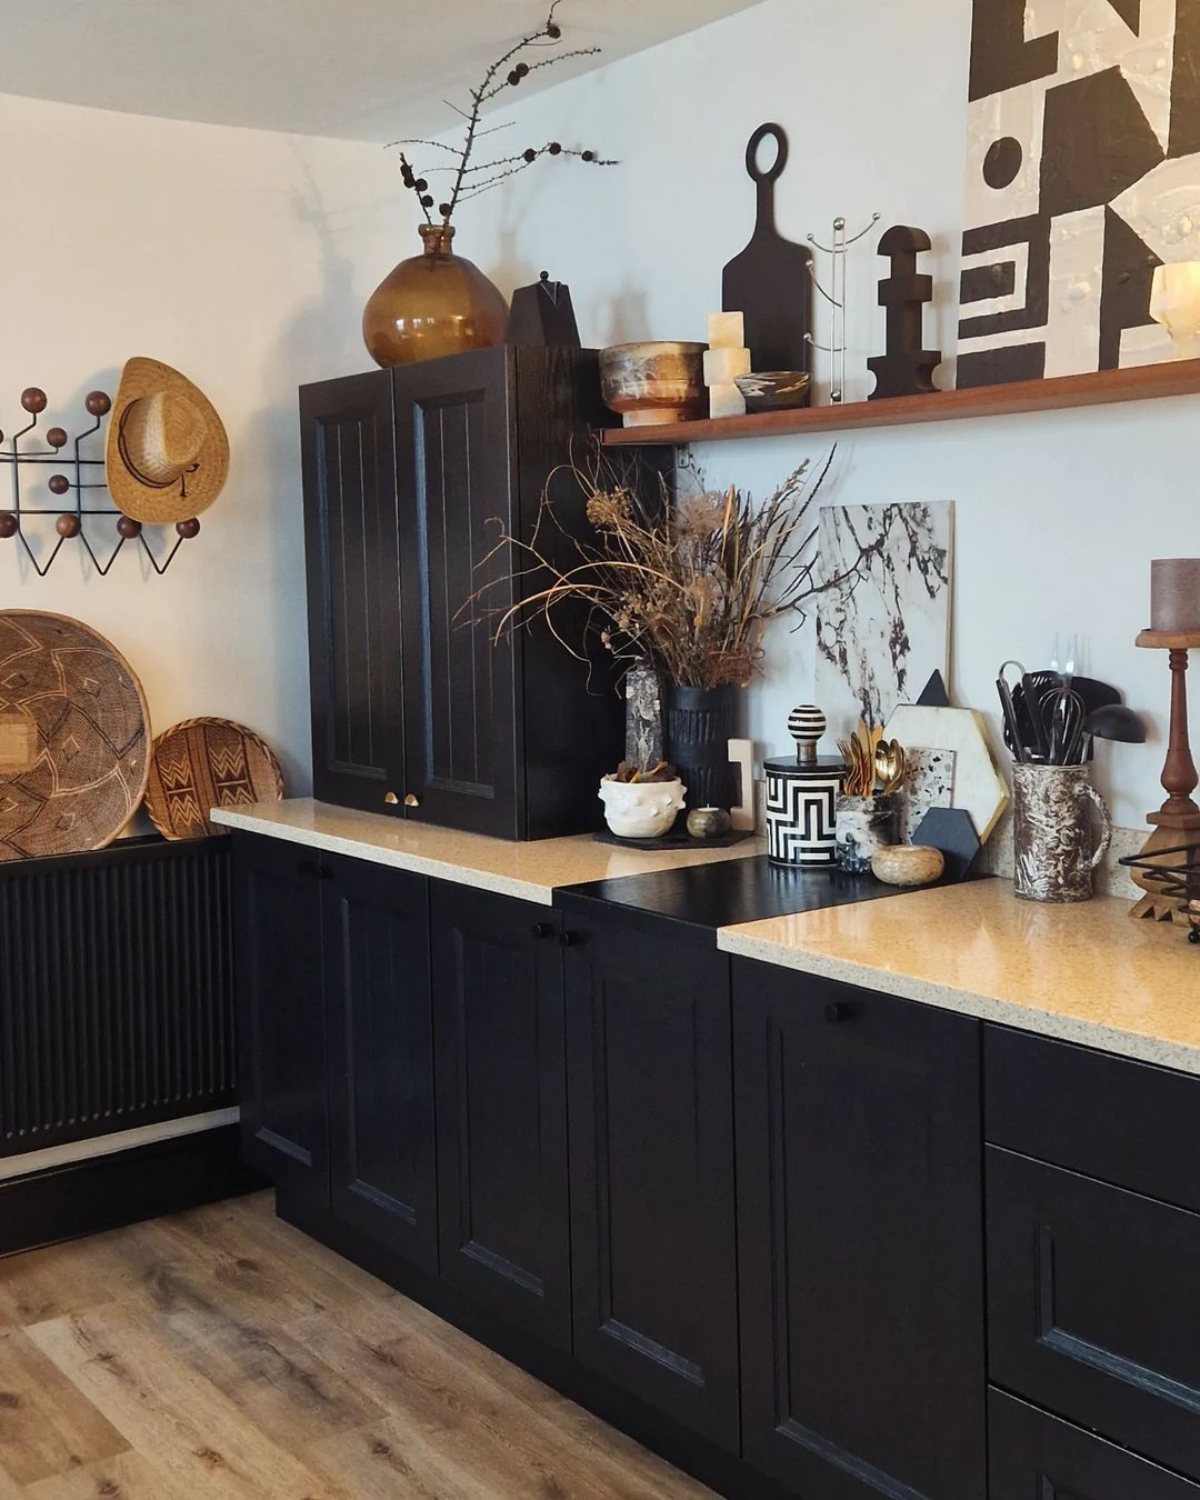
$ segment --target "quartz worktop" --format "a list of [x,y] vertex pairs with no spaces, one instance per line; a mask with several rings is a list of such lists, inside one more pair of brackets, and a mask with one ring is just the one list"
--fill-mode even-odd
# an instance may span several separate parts
[[465,885],[549,906],[556,888],[761,855],[763,841],[750,838],[726,848],[684,848],[669,850],[626,849],[598,842],[588,835],[519,843],[333,806],[307,798],[211,811],[214,823]]
[[994,879],[904,894],[899,899],[833,907],[722,928],[717,937],[721,950],[1200,1075],[1200,950],[1187,942],[1182,927],[1131,919],[1127,902],[1105,897],[1077,905],[1042,905],[1016,900],[1010,882]]

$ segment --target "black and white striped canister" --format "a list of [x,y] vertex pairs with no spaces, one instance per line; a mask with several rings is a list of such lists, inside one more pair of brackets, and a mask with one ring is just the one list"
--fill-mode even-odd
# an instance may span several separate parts
[[818,743],[825,733],[827,726],[826,716],[820,709],[812,705],[800,705],[793,709],[788,720],[789,731],[797,745],[797,760],[809,765],[815,762]]

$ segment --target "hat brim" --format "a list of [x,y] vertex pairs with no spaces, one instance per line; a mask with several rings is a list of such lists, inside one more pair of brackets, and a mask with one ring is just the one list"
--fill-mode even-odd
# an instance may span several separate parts
[[[227,480],[229,463],[229,444],[225,428],[214,407],[202,391],[178,371],[158,361],[136,356],[125,364],[109,420],[105,456],[107,488],[120,511],[132,519],[147,524],[170,524],[194,518],[214,503]],[[186,475],[185,484],[176,483],[162,487],[147,483],[131,470],[120,452],[120,437],[124,413],[133,402],[162,391],[173,391],[185,397],[203,416],[205,433],[194,471]]]

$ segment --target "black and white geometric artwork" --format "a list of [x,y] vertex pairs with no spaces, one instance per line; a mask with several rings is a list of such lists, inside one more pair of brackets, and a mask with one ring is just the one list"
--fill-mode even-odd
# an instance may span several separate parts
[[838,761],[824,768],[798,769],[796,763],[769,762],[765,763],[766,793],[765,805],[768,841],[768,860],[774,863],[810,867],[831,867],[834,862],[837,799],[842,787],[843,766]]
[[965,387],[1154,363],[1174,357],[1169,335],[1149,315],[1153,269],[1164,262],[1200,259],[1200,0],[973,0],[966,199],[957,384]]

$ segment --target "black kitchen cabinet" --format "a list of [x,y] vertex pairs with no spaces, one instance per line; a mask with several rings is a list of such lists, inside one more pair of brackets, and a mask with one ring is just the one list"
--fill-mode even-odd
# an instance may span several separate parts
[[[540,625],[494,644],[495,623],[515,597],[502,575],[529,562],[495,549],[501,530],[532,540],[546,483],[552,481],[560,526],[544,528],[540,540],[561,559],[571,555],[567,534],[586,532],[585,493],[562,467],[604,420],[595,352],[508,346],[307,386],[301,392],[315,793],[322,800],[507,838],[539,838],[594,827],[596,785],[621,755],[621,703],[610,685],[611,664],[597,660],[592,676]],[[561,622],[566,633],[582,640],[583,616]],[[519,586],[535,592],[543,575],[531,572]]]
[[809,1500],[862,1500],[903,1495],[926,1500],[981,1500],[986,1490],[979,1025],[973,1020],[744,960],[734,963],[734,1004],[743,1447],[747,1461]]
[[422,876],[325,854],[322,858],[325,992],[328,1022],[331,1204],[338,1217],[427,1271],[436,1272],[438,1264],[436,1159],[428,927],[429,884]]
[[283,1187],[315,1203],[329,1205],[326,1025],[322,963],[321,883],[319,859],[299,845],[277,840],[234,834],[234,948],[238,1015],[241,1130],[245,1159]]
[[570,1262],[567,1174],[567,1127],[561,946],[556,916],[545,907],[439,882],[432,889],[432,958],[436,1036],[442,1279],[481,1305],[560,1349],[570,1349]]
[[729,963],[711,947],[671,936],[667,926],[644,932],[610,919],[564,916],[570,1154],[574,1348],[577,1360],[714,1444],[737,1453],[739,1440],[735,1225]]
[[1200,1487],[1103,1439],[1041,1411],[994,1389],[989,1397],[990,1500],[1200,1500]]

